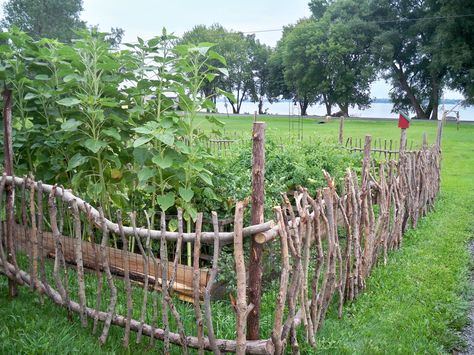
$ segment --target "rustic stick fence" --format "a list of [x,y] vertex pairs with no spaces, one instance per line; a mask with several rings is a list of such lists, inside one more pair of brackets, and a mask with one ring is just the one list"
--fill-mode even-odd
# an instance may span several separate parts
[[[164,353],[169,353],[171,344],[180,346],[186,354],[192,348],[203,351],[266,354],[282,354],[288,346],[295,353],[299,352],[299,341],[305,341],[314,346],[330,305],[336,298],[339,318],[343,313],[345,303],[353,300],[364,290],[367,278],[378,261],[387,262],[390,250],[402,247],[404,233],[408,227],[416,228],[419,219],[432,208],[440,186],[440,150],[442,125],[439,126],[436,144],[429,147],[424,135],[420,150],[390,147],[368,136],[354,146],[350,138],[346,144],[347,149],[364,151],[361,176],[348,168],[342,186],[337,190],[335,181],[325,172],[327,186],[312,196],[302,187],[291,195],[283,194],[281,206],[275,206],[275,219],[264,223],[260,198],[263,193],[263,127],[255,123],[254,142],[260,140],[260,146],[254,145],[254,168],[253,225],[244,228],[244,212],[249,201],[237,202],[231,232],[223,232],[216,212],[211,213],[211,223],[203,223],[203,214],[199,212],[193,233],[184,233],[182,211],[178,209],[177,231],[167,231],[167,215],[160,214],[160,230],[154,230],[145,211],[146,227],[138,227],[136,212],[124,217],[119,210],[113,220],[107,219],[101,209],[96,209],[63,187],[36,182],[31,178],[17,178],[11,173],[2,175],[0,182],[0,216],[7,216],[0,226],[0,271],[9,278],[10,297],[17,293],[16,285],[29,286],[42,300],[45,296],[68,311],[69,316],[76,312],[83,327],[92,321],[94,335],[103,324],[99,342],[106,343],[111,325],[124,327],[124,347],[129,346],[130,332],[136,332],[139,343],[145,334],[152,344],[157,339],[163,342]],[[229,305],[229,312],[235,312],[235,339],[219,339],[213,318],[212,290],[216,283],[221,246],[232,243],[236,276],[236,300]],[[250,288],[261,280],[261,248],[269,243],[277,251],[280,283],[272,317],[273,324],[267,338],[260,339],[258,320],[261,288]],[[184,327],[187,315],[181,314],[177,295],[193,303],[193,327]],[[182,245],[188,242],[193,244],[193,267],[180,265]],[[253,274],[247,275],[244,238],[252,237],[250,262]],[[213,250],[211,268],[202,268],[200,262],[203,247]],[[96,300],[88,300],[86,291],[90,277],[94,278]],[[374,154],[384,155],[385,159],[375,167],[373,161]],[[138,246],[139,254],[128,252],[128,246],[133,242]],[[142,288],[141,302],[134,302],[133,293]],[[123,287],[118,287],[118,280],[114,275],[123,276]],[[126,307],[118,307],[119,299],[126,299]],[[117,248],[109,247],[111,237],[117,242]],[[133,309],[140,309],[139,317],[133,318]],[[147,315],[149,307],[152,311],[151,321]],[[297,328],[303,329],[302,336],[298,336]],[[124,225],[124,219],[129,220],[130,226]],[[140,280],[139,286],[131,283]]]
[[[403,245],[403,232],[410,226],[415,227],[420,217],[429,211],[439,190],[439,147],[435,145],[416,152],[402,152],[399,161],[382,162],[376,170],[370,165],[371,138],[367,137],[364,144],[365,154],[360,179],[354,171],[348,170],[344,182],[343,194],[339,195],[332,177],[326,174],[328,186],[311,197],[303,187],[291,197],[284,194],[282,206],[275,207],[275,223],[269,222],[243,228],[243,213],[246,203],[237,203],[233,233],[219,232],[217,217],[213,214],[214,232],[202,232],[202,213],[198,218],[195,233],[184,233],[181,218],[178,232],[166,231],[165,214],[161,218],[161,231],[135,227],[135,216],[131,227],[123,226],[121,214],[116,216],[117,223],[107,220],[104,215],[65,189],[3,174],[0,184],[1,202],[7,189],[20,192],[13,209],[15,221],[22,221],[0,229],[0,257],[3,270],[7,277],[21,285],[27,285],[40,294],[80,316],[82,326],[91,318],[96,328],[99,321],[104,324],[99,340],[102,344],[107,340],[111,323],[125,328],[124,345],[128,342],[130,331],[164,341],[165,352],[169,350],[169,344],[181,345],[186,353],[189,348],[218,352],[227,351],[281,354],[288,344],[294,352],[298,351],[297,327],[302,325],[306,341],[312,345],[316,344],[316,334],[323,324],[328,308],[334,298],[338,298],[338,313],[342,315],[344,303],[353,300],[364,289],[367,278],[380,257],[387,263],[388,252]],[[244,237],[257,234],[260,242],[279,241],[281,252],[280,285],[270,339],[246,340],[246,320],[255,305],[247,303],[247,280],[242,241]],[[144,310],[140,319],[131,319],[132,268],[129,264],[123,271],[127,301],[127,314],[117,314],[117,289],[113,271],[113,256],[108,247],[108,240],[112,234],[119,235],[124,246],[133,237],[140,248],[144,267],[154,270],[152,276],[145,272],[143,300],[141,307],[146,310],[150,283],[154,318],[151,324],[144,322]],[[217,339],[213,330],[212,307],[209,293],[216,276],[220,244],[233,242],[237,277],[236,322],[236,339]],[[197,334],[186,334],[182,318],[176,308],[173,290],[178,274],[178,258],[168,265],[165,253],[169,242],[175,243],[178,250],[186,240],[194,243],[193,298]],[[88,258],[94,255],[98,289],[96,307],[88,307],[85,297],[84,267],[91,267]],[[211,276],[201,274],[198,262],[201,242],[214,245]],[[16,259],[17,249],[27,251],[28,271],[21,269],[19,263],[8,261],[7,254]],[[52,251],[52,240],[54,244],[53,281],[46,274],[46,258]],[[100,305],[100,293],[107,290],[110,294],[106,310]],[[152,240],[160,241],[160,259],[150,247]],[[75,274],[79,287],[76,295],[72,292],[70,283]],[[161,312],[157,310],[157,290],[162,293]],[[170,316],[176,321],[176,329],[170,329]],[[68,269],[67,262],[75,265],[76,273]],[[100,244],[85,241],[100,237]],[[204,313],[201,307],[201,295],[204,295]],[[73,231],[70,236],[64,236],[67,230]],[[71,229],[64,227],[73,220]],[[160,323],[157,318],[158,313],[163,315]],[[340,223],[345,231],[340,233]]]

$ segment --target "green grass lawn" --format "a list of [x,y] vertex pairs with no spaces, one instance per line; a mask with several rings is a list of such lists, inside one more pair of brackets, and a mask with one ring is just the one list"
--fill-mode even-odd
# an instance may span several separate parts
[[[353,303],[346,306],[343,319],[338,320],[334,311],[330,312],[318,337],[317,349],[302,347],[302,353],[356,353],[365,354],[448,353],[463,346],[456,332],[465,324],[468,304],[467,300],[471,292],[468,281],[472,266],[466,245],[473,235],[474,219],[474,125],[463,124],[457,132],[455,124],[450,123],[445,127],[443,141],[442,190],[434,211],[420,222],[417,230],[407,232],[402,249],[391,253],[388,265],[377,267],[369,278],[366,291]],[[106,345],[100,348],[96,337],[92,336],[90,329],[82,329],[78,321],[68,322],[65,311],[47,302],[43,305],[25,288],[21,289],[20,296],[11,302],[7,298],[7,284],[5,276],[0,279],[0,353],[124,353],[121,343],[123,329],[112,327],[110,338]],[[400,133],[395,121],[372,121],[348,120],[345,124],[345,135],[360,138],[369,133],[375,138],[398,140]],[[324,124],[317,124],[318,120],[306,119],[303,123],[303,137],[316,136],[325,139],[337,139],[339,125],[337,120]],[[268,116],[263,118],[267,123],[267,135],[284,140],[298,132],[288,133],[288,119]],[[414,122],[408,132],[408,139],[420,143],[423,132],[427,132],[429,142],[433,142],[436,135],[436,122]],[[236,130],[251,133],[252,117],[222,117],[228,131]],[[140,346],[135,345],[133,336],[129,352],[159,351],[160,347],[151,349],[146,346],[148,339]],[[228,319],[218,319],[223,335],[232,322]],[[264,308],[273,306],[266,303]],[[203,129],[207,127],[203,120]]]

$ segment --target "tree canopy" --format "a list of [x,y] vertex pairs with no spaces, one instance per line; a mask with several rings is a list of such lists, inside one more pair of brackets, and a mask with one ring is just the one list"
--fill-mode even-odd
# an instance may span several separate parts
[[85,22],[80,19],[80,14],[83,9],[83,0],[9,0],[3,5],[4,17],[2,21],[2,26],[9,28],[15,26],[19,28],[30,35],[35,39],[46,38],[56,39],[62,42],[68,42],[73,38],[75,29],[85,28]]
[[204,89],[212,92],[212,86],[217,85],[228,92],[233,93],[234,97],[228,95],[227,99],[231,106],[234,113],[240,113],[241,107],[244,100],[249,100],[253,102],[259,102],[259,110],[262,114],[263,98],[267,95],[268,85],[268,72],[267,65],[269,56],[271,52],[270,48],[256,40],[254,35],[245,35],[239,32],[230,31],[217,24],[208,27],[203,25],[195,26],[192,30],[185,33],[182,38],[182,43],[189,43],[196,44],[208,42],[216,44],[215,50],[226,59],[228,72],[228,76],[220,78],[214,83]]
[[[278,45],[272,61],[276,63],[281,59],[281,68],[286,88],[279,93],[286,97],[291,92],[291,98],[300,105],[302,115],[306,114],[307,107],[311,104],[320,102],[325,104],[328,116],[332,113],[332,107],[337,104],[342,114],[348,115],[349,108],[354,106],[365,107],[370,103],[370,84],[375,78],[375,69],[372,64],[372,56],[368,48],[371,42],[373,26],[360,18],[353,10],[359,6],[355,1],[348,0],[330,4],[320,1],[312,1],[311,8],[316,12],[313,18],[300,20],[295,26],[286,29]],[[273,81],[272,92],[276,94],[275,89],[278,79]]]

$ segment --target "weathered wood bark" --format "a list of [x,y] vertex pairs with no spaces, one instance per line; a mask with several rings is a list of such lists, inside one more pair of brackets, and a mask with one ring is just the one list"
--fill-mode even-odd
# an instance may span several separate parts
[[[43,193],[42,182],[40,181],[37,186],[37,209],[38,213],[37,230],[38,234],[37,239],[38,240],[39,264],[40,279],[41,279],[45,288],[47,295],[49,295],[49,285],[46,278],[46,275],[43,244],[44,219]],[[43,301],[41,298],[41,302],[43,305]]]
[[[149,230],[145,227],[135,228],[135,232],[132,226],[123,226],[125,235],[134,237],[136,235],[143,238],[147,238],[149,234],[151,239],[157,240],[161,240],[161,231],[157,230]],[[71,200],[76,199],[79,209],[86,212],[85,207],[87,204],[85,201],[71,193],[69,190],[65,190],[61,187],[55,187],[55,196],[60,197],[64,203],[70,203]],[[263,232],[267,231],[274,227],[274,221],[268,221],[261,224],[250,226],[243,228],[243,237],[248,237]],[[233,243],[234,236],[234,232],[219,232],[220,244],[225,245]],[[214,240],[214,232],[203,232],[201,234],[201,243],[213,245]],[[93,207],[89,205],[94,224],[97,228],[101,228],[99,212]],[[22,178],[7,176],[6,186],[12,185],[21,186],[23,182]],[[119,234],[119,225],[111,221],[106,218],[106,224],[110,233]],[[165,231],[166,240],[176,242],[179,236],[178,232]],[[182,233],[183,242],[194,242],[195,237],[195,233]],[[53,188],[53,185],[43,184],[43,188],[45,192],[50,193]],[[37,183],[35,182],[35,187],[37,190]]]
[[215,234],[215,238],[212,263],[212,267],[207,285],[205,290],[204,299],[204,311],[209,342],[212,348],[213,353],[219,355],[220,351],[217,345],[214,330],[212,318],[211,303],[211,290],[216,279],[218,270],[218,262],[220,250],[219,239],[219,229],[217,213],[213,211],[212,214],[212,221]]
[[182,322],[181,317],[176,308],[171,298],[169,290],[172,289],[177,273],[177,266],[180,259],[182,246],[183,224],[183,212],[181,208],[178,208],[178,230],[179,236],[176,245],[175,256],[173,265],[173,272],[170,278],[168,292],[164,296],[172,315],[175,320],[177,324],[180,340],[180,344],[183,350],[184,354],[188,355],[187,338],[185,332],[184,326]]
[[176,278],[178,266],[179,260],[180,262],[182,248],[183,234],[183,210],[180,208],[178,208],[177,213],[178,213],[177,217],[178,221],[178,236],[176,244],[175,255],[173,263],[173,271],[170,277],[169,284],[169,289],[173,289],[174,287],[174,283]]
[[[57,209],[55,201],[55,188],[50,192],[48,204],[49,204],[49,210],[50,222],[53,236],[55,240],[55,258],[53,270],[53,274],[55,281],[57,287],[61,295],[61,297],[64,301],[64,305],[68,310],[68,317],[71,318],[71,311],[69,307],[69,297],[67,287],[68,282],[66,266],[64,261],[64,257],[62,249],[62,245],[60,237],[60,234],[57,222]],[[61,265],[64,269],[65,280],[64,280],[66,287],[61,279],[60,272]]]
[[[253,126],[253,141],[252,164],[252,193],[251,197],[252,201],[251,221],[253,225],[261,224],[264,220],[264,207],[265,163],[265,123],[261,122],[255,122]],[[251,249],[249,263],[249,270],[248,293],[249,302],[254,305],[253,309],[248,316],[247,323],[247,338],[250,340],[256,340],[260,338],[260,309],[262,281],[262,261],[263,245],[256,240],[254,235],[251,242]]]
[[[12,91],[6,88],[2,91],[3,101],[4,150],[4,170],[7,176],[13,176],[13,157],[12,134]],[[14,195],[15,191],[14,186],[6,186],[6,238],[7,260],[15,266],[15,270],[18,270],[15,248],[14,237]],[[9,278],[8,285],[8,294],[10,298],[15,298],[18,294],[17,282],[14,280]]]
[[400,154],[402,154],[406,149],[406,142],[407,138],[406,137],[406,133],[407,133],[405,128],[403,128],[401,129],[400,144]]
[[[140,318],[140,325],[138,331],[136,342],[140,343],[142,335],[143,327],[145,320],[146,311],[147,307],[148,293],[148,289],[149,275],[148,270],[149,262],[149,258],[144,248],[140,238],[137,232],[136,225],[136,217],[135,213],[131,213],[130,217],[133,230],[136,232],[134,235],[141,254],[144,261],[144,268],[145,276],[143,290],[143,297],[141,313]],[[146,247],[148,251],[150,240],[149,235],[146,240]]]
[[32,284],[31,286],[34,291],[36,283],[38,276],[38,234],[36,218],[35,191],[34,187],[29,186],[30,190],[30,219],[31,223],[30,232],[30,236],[32,249],[31,254],[32,258],[31,262],[32,266],[32,274],[31,272],[32,280]]
[[82,238],[81,227],[80,214],[75,199],[71,203],[74,221],[75,247],[76,268],[79,288],[78,290],[79,294],[80,316],[81,322],[83,327],[87,327],[87,319],[85,311],[86,301],[85,287],[84,276],[84,269],[82,255],[83,255],[82,246]]
[[[3,261],[7,261],[7,254],[5,250],[7,247],[7,241],[4,242],[4,232],[3,223],[1,223],[0,226],[0,259]],[[0,211],[3,211],[3,194],[6,182],[6,175],[2,173],[2,177],[0,181]],[[4,271],[6,275],[10,280],[10,278],[15,279],[14,275],[11,275],[8,268],[4,268]],[[4,244],[5,242],[6,248],[4,248]]]
[[101,271],[102,265],[101,257],[100,252],[97,247],[93,230],[93,217],[91,213],[91,209],[89,205],[85,206],[87,218],[87,230],[88,236],[92,242],[92,247],[94,262],[94,266],[97,282],[97,286],[96,303],[94,316],[93,329],[92,333],[95,335],[97,331],[98,324],[99,318],[99,314],[101,303],[102,297],[103,279]]
[[203,216],[202,213],[198,213],[196,223],[196,236],[194,244],[193,266],[194,270],[193,274],[194,302],[194,309],[196,321],[197,331],[197,335],[199,346],[198,350],[200,354],[204,353],[203,323],[200,302],[199,275],[199,268],[200,252],[201,246],[200,239],[202,227],[202,220]]
[[103,332],[99,339],[100,344],[104,345],[107,339],[111,323],[115,313],[115,309],[117,301],[117,292],[109,266],[109,262],[108,257],[106,250],[106,246],[108,245],[109,238],[109,234],[103,213],[102,209],[99,209],[99,213],[102,221],[102,233],[103,233],[101,245],[100,247],[102,256],[103,266],[106,276],[107,283],[110,290],[110,300],[107,311],[107,315],[104,322]]
[[281,252],[282,268],[280,278],[280,288],[277,296],[274,320],[274,323],[271,336],[275,350],[275,354],[279,355],[283,354],[285,346],[282,337],[282,332],[283,320],[289,276],[288,274],[289,270],[288,236],[287,235],[281,208],[279,206],[274,208],[279,228],[281,248]]
[[[152,318],[151,322],[152,330],[152,335],[150,338],[150,347],[154,347],[155,343],[155,339],[153,335],[157,323],[158,315],[158,281],[160,273],[159,270],[158,263],[154,255],[152,244],[152,240],[150,244],[146,246],[146,252],[148,256],[151,260],[153,264],[153,273],[154,281],[152,295]],[[145,217],[146,219],[147,227],[150,231],[152,226],[150,221],[150,217],[147,211],[144,210]]]
[[[162,211],[160,221],[160,228],[162,232],[162,237],[160,243],[160,252],[161,274],[162,296],[161,300],[162,314],[162,320],[165,334],[164,349],[165,354],[169,354],[170,349],[169,332],[168,305],[166,297],[168,296],[168,282],[167,278],[168,274],[168,265],[167,244],[165,236],[166,226],[166,215]],[[158,283],[155,279],[155,287]]]
[[[124,264],[124,281],[126,293],[127,305],[127,311],[125,327],[125,331],[123,341],[123,345],[126,349],[129,347],[130,329],[130,323],[132,318],[133,308],[132,290],[131,286],[130,277],[130,266],[129,259],[125,257]],[[119,229],[122,245],[122,251],[127,252],[128,243],[124,233],[123,234],[122,212],[119,210],[116,215],[117,217],[117,224],[119,225]]]
[[242,231],[244,208],[244,202],[237,202],[235,210],[234,229],[235,236],[234,239],[234,255],[237,283],[236,317],[236,343],[237,341],[236,353],[241,355],[245,354],[247,342],[246,339],[246,323],[248,314],[254,306],[252,305],[248,306],[246,296],[246,273],[244,256],[243,251],[243,235]]
[[28,231],[27,208],[26,186],[28,183],[28,177],[24,176],[23,183],[21,187],[21,191],[20,198],[21,204],[20,208],[22,225],[23,239],[25,242],[24,246],[26,247],[26,252],[28,260],[29,270],[29,274],[32,275],[32,246],[31,239],[27,231]]

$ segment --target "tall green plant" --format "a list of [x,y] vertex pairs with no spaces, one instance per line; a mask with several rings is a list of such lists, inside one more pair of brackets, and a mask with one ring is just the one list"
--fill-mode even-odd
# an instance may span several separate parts
[[120,67],[120,60],[119,53],[115,53],[110,50],[110,45],[105,39],[105,34],[85,31],[72,47],[67,47],[70,61],[75,71],[63,77],[63,81],[70,95],[59,99],[56,103],[64,108],[67,119],[61,126],[69,145],[69,149],[76,152],[68,162],[67,171],[74,171],[74,175],[71,181],[73,187],[86,192],[87,196],[101,205],[109,212],[108,207],[113,200],[112,195],[119,192],[112,192],[108,183],[111,179],[111,173],[112,169],[121,167],[120,152],[124,147],[124,141],[121,135],[121,130],[127,130],[120,109],[121,98],[119,89],[122,79],[119,71]]

